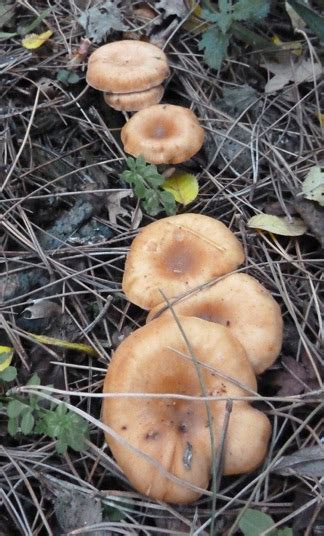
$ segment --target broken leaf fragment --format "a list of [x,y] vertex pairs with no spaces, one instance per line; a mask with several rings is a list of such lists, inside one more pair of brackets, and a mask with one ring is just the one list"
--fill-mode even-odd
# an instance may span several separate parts
[[71,342],[67,340],[59,339],[42,335],[38,335],[33,333],[27,333],[31,338],[40,343],[46,345],[51,345],[61,347],[68,349],[84,352],[90,355],[96,356],[97,354],[96,350],[89,345],[88,344]]
[[192,202],[197,196],[199,191],[198,182],[195,176],[191,174],[187,173],[182,170],[176,170],[169,179],[168,179],[163,183],[162,188],[166,191],[172,194],[176,201],[181,204],[186,205]]
[[266,214],[259,214],[250,218],[247,224],[250,228],[255,228],[261,230],[267,231],[271,233],[280,235],[285,236],[298,236],[302,235],[307,231],[307,227],[303,220],[298,218],[291,218],[289,221],[287,217],[280,217],[272,215]]
[[22,41],[22,46],[27,49],[30,50],[36,49],[43,45],[53,34],[53,31],[49,30],[47,30],[47,31],[40,34],[36,34],[34,33],[26,35]]
[[322,206],[324,206],[324,171],[321,170],[320,166],[314,166],[310,168],[310,169],[303,183],[302,190],[303,196],[307,199],[318,202]]
[[13,354],[13,348],[6,346],[0,346],[0,372],[1,372],[7,368],[10,364],[12,360]]

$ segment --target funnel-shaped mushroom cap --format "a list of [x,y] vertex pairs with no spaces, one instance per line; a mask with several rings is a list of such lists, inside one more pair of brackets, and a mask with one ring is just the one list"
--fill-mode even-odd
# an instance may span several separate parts
[[169,69],[166,56],[160,48],[152,44],[140,41],[126,40],[110,43],[99,48],[92,53],[88,62],[88,69],[86,77],[88,84],[96,89],[112,93],[128,93],[146,90],[159,85],[169,76]]
[[151,106],[158,103],[162,98],[164,91],[162,84],[158,86],[145,91],[129,93],[127,94],[120,94],[104,93],[104,99],[106,103],[116,110],[121,111],[137,111]]
[[235,270],[244,260],[243,248],[235,236],[223,223],[210,217],[198,214],[188,213],[164,218],[146,226],[133,241],[126,263],[123,281],[123,290],[130,301],[145,309],[150,309],[161,302],[162,296],[159,290],[160,288],[168,298],[174,297],[207,282],[213,278]]
[[[257,388],[255,375],[243,348],[227,328],[199,319],[187,317],[178,317],[188,339],[202,378],[203,389],[193,360],[177,323],[172,319],[166,317],[154,320],[136,331],[120,344],[110,363],[104,384],[104,393],[171,394],[164,398],[118,397],[104,398],[102,421],[128,442],[123,444],[107,433],[106,438],[114,456],[134,487],[140,492],[156,499],[176,503],[186,503],[196,500],[202,493],[185,486],[187,482],[206,490],[210,478],[212,459],[211,432],[214,438],[215,454],[220,445],[226,412],[226,398],[246,397]],[[261,412],[250,407],[248,403],[241,400],[234,402],[229,418],[228,434],[225,441],[224,458],[224,474],[243,473],[254,469],[264,460],[271,428],[269,421]],[[139,450],[160,464],[164,470],[184,482],[179,483],[169,478],[155,465],[129,448],[128,444]],[[205,401],[200,399],[204,395],[223,399],[208,401],[210,415],[209,419]],[[189,396],[195,399],[185,399],[180,396]]]
[[[283,332],[283,323],[280,308],[267,289],[252,277],[246,274],[237,273],[232,274],[221,280],[214,285],[200,290],[185,297],[172,305],[176,314],[197,317],[229,327],[234,336],[241,342],[256,373],[259,374],[271,366],[277,357],[281,348]],[[173,315],[162,302],[149,313],[147,321],[151,320],[161,311],[162,315]]]
[[121,131],[121,138],[124,145],[124,151],[134,156],[143,155],[146,161],[155,164],[172,164],[184,162],[198,152],[202,145],[204,140],[204,131],[200,125],[198,119],[192,111],[184,107],[167,104],[159,104],[146,108],[135,114],[124,126]]

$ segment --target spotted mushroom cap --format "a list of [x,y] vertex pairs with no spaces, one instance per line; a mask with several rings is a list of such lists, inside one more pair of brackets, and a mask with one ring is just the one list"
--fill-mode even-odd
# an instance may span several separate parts
[[91,55],[88,62],[88,68],[86,78],[89,85],[99,90],[111,93],[128,93],[144,91],[153,87],[160,85],[169,75],[169,69],[166,55],[160,48],[147,42],[130,40],[123,40],[104,45],[95,50]]
[[[229,275],[212,286],[199,290],[173,304],[173,309],[177,314],[196,317],[227,326],[244,347],[256,373],[259,374],[271,366],[279,354],[281,348],[283,335],[283,323],[280,308],[268,290],[254,278],[246,274],[239,273]],[[169,316],[173,314],[163,302],[150,311],[147,322],[160,313]]]
[[[188,503],[197,499],[208,485],[212,462],[211,433],[213,433],[216,452],[219,447],[226,418],[226,399],[239,397],[240,401],[234,400],[230,414],[224,452],[224,474],[239,474],[255,469],[264,459],[271,430],[270,424],[266,416],[246,403],[243,399],[256,389],[255,375],[243,348],[227,328],[197,318],[179,317],[181,325],[190,342],[191,349],[199,364],[204,389],[202,390],[196,367],[183,337],[176,322],[164,316],[137,330],[121,343],[111,360],[104,383],[104,393],[126,393],[126,396],[104,398],[102,419],[104,423],[114,430],[125,441],[121,443],[106,432],[106,440],[116,460],[136,490],[155,499],[175,503]],[[164,398],[127,397],[127,393],[158,394],[171,394]],[[210,415],[209,420],[205,402],[200,399],[203,394],[218,398],[208,402]],[[201,488],[200,492],[189,487],[188,483]],[[141,451],[140,453],[130,450],[129,445]],[[153,463],[144,458],[141,453],[152,459]],[[185,399],[180,396],[190,396],[196,399]],[[173,481],[172,476],[182,481]]]
[[163,299],[160,288],[168,298],[172,298],[205,283],[214,278],[235,270],[244,260],[244,254],[242,246],[233,233],[222,222],[204,215],[187,213],[162,219],[148,225],[139,233],[133,241],[126,262],[122,286],[125,293],[130,301],[145,309],[151,309]]
[[167,104],[157,104],[140,111],[133,115],[121,130],[121,139],[124,145],[124,151],[136,157],[142,154],[147,162],[155,164],[174,164],[183,162],[191,157],[199,151],[203,144],[204,138],[204,130],[200,125],[197,117],[192,111],[187,108],[179,106]]
[[107,104],[116,110],[121,111],[137,111],[151,106],[158,103],[163,98],[164,89],[162,85],[160,85],[144,91],[122,94],[104,93],[104,99]]

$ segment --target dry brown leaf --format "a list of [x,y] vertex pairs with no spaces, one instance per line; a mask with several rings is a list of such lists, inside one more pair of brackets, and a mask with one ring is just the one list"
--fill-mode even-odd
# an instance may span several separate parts
[[290,82],[294,82],[298,84],[316,79],[323,73],[323,66],[318,62],[315,63],[308,59],[302,59],[297,63],[293,63],[292,61],[284,63],[268,62],[262,65],[264,67],[276,76],[274,76],[268,81],[265,87],[265,93],[273,92],[281,89]]

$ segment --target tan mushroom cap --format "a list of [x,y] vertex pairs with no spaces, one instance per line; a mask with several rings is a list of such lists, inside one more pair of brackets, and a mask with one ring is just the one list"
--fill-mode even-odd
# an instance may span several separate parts
[[88,62],[88,68],[86,78],[88,84],[96,89],[112,93],[128,93],[142,91],[158,86],[169,76],[169,69],[166,55],[159,47],[142,41],[126,40],[110,43],[99,48],[92,53]]
[[[184,484],[174,482],[149,461],[107,433],[106,439],[116,460],[137,491],[156,499],[176,503],[187,503],[195,500],[202,494],[185,486],[187,482],[206,490],[209,481],[212,461],[211,438],[205,401],[174,398],[130,398],[125,397],[105,398],[103,406],[103,421],[131,445],[152,458],[172,475],[184,481]],[[200,397],[203,393],[195,366],[179,328],[174,320],[164,316],[137,330],[120,344],[110,363],[104,384],[104,393],[145,393],[186,395]],[[256,390],[255,375],[243,348],[227,328],[197,318],[179,317],[182,327],[188,338],[196,359],[198,360],[206,394],[210,396],[231,398],[248,396],[250,390]],[[224,474],[239,474],[255,469],[265,458],[271,427],[267,417],[244,401],[233,401],[224,453]],[[219,446],[225,419],[225,400],[208,401],[216,450]]]
[[233,233],[222,222],[204,215],[187,213],[161,219],[144,227],[133,241],[126,262],[122,286],[125,294],[131,302],[136,304],[145,309],[150,309],[159,304],[163,298],[159,289],[163,291],[168,299],[177,296],[209,281],[214,278],[235,270],[244,260],[244,254],[242,246]]
[[204,138],[204,130],[200,125],[197,117],[192,111],[184,107],[167,104],[158,104],[142,110],[131,117],[121,130],[121,139],[124,145],[124,151],[134,156],[143,155],[147,162],[155,164],[171,164],[180,163],[190,158],[199,151],[203,144]]
[[[235,273],[228,276],[210,287],[205,288],[185,297],[172,305],[176,314],[196,317],[227,326],[244,347],[248,357],[256,373],[259,374],[271,366],[279,354],[281,348],[283,335],[283,323],[280,308],[268,290],[255,279],[247,274]],[[151,320],[162,310],[161,315],[173,315],[167,307],[162,303],[149,312],[147,321]]]
[[104,93],[104,99],[107,104],[116,110],[121,111],[138,111],[153,105],[159,103],[163,96],[164,90],[163,85],[158,86],[144,91],[122,94]]

